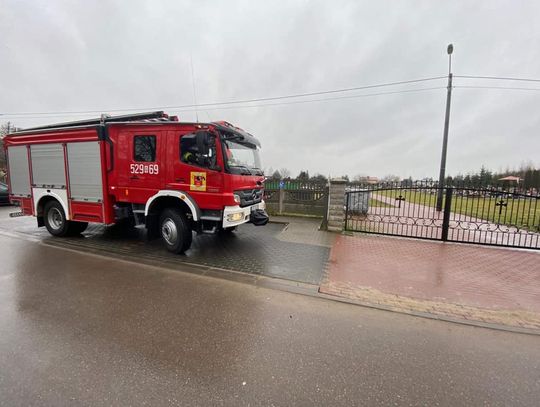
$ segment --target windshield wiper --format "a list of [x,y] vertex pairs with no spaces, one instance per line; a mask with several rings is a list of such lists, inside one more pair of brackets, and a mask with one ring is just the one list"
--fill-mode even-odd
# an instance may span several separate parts
[[243,169],[241,170],[245,170],[240,173],[240,175],[253,175],[249,169],[248,167],[241,165],[229,165],[229,167],[238,168]]
[[257,171],[255,175],[264,175],[264,173],[261,168],[255,167],[250,168],[253,170],[256,170]]

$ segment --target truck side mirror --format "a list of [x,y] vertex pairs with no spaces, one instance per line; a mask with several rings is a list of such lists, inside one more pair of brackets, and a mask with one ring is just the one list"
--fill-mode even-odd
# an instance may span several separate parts
[[207,156],[209,153],[209,149],[211,134],[208,132],[204,131],[200,131],[196,133],[196,139],[197,147],[199,154],[203,156]]

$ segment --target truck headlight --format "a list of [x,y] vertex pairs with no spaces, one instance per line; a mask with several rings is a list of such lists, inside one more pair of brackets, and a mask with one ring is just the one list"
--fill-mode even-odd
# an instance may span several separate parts
[[237,213],[228,214],[227,219],[229,222],[233,222],[243,220],[244,216],[245,215],[241,212],[237,212]]
[[241,199],[239,195],[238,194],[234,194],[233,197],[234,197],[234,201],[238,204],[242,203],[241,202]]

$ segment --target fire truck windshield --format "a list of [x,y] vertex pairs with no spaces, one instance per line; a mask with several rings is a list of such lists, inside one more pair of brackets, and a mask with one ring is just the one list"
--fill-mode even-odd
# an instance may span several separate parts
[[263,175],[258,147],[247,144],[241,143],[240,140],[229,140],[223,140],[225,166],[230,173],[244,175]]

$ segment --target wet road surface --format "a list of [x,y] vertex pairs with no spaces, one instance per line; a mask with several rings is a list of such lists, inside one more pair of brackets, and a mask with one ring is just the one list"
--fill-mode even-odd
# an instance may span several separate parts
[[284,405],[537,405],[540,398],[540,337],[494,331],[417,318],[244,284],[70,251],[0,234],[0,405],[13,406],[46,405],[52,406],[75,405]]

